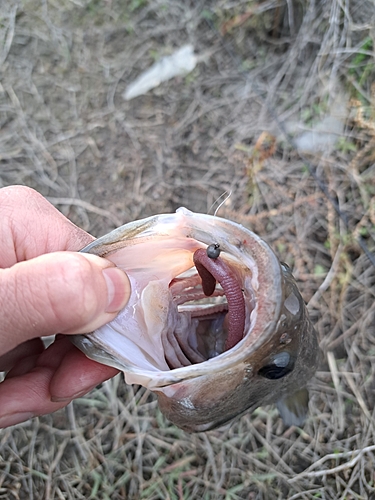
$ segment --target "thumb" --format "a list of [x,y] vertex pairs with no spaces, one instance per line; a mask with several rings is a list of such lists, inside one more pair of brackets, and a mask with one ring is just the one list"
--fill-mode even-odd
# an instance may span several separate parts
[[114,319],[119,310],[125,306],[130,296],[130,284],[127,275],[109,261],[93,255],[70,252],[56,252],[42,255],[33,259],[15,264],[10,268],[0,270],[0,355],[12,349],[23,342],[32,338],[62,333],[87,333]]

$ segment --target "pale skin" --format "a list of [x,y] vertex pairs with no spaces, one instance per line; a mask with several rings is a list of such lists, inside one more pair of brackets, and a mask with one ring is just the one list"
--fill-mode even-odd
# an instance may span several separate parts
[[[70,343],[69,335],[77,333],[88,333],[112,320],[126,304],[130,295],[130,285],[126,274],[107,260],[96,256],[76,253],[95,238],[75,226],[36,191],[20,185],[0,189],[0,371],[7,372],[6,378],[0,385],[0,428],[16,424],[36,416],[53,412],[65,406],[73,399],[83,395],[100,383],[116,374],[116,370],[90,360]],[[57,334],[56,341],[45,350],[41,337]]]

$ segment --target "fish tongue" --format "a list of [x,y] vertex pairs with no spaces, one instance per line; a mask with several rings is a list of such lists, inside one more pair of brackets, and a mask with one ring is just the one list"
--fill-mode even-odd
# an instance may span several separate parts
[[290,395],[285,396],[276,403],[277,408],[283,421],[286,426],[290,426],[294,425],[299,427],[303,425],[306,419],[308,411],[308,406],[309,396],[307,388],[303,388]]

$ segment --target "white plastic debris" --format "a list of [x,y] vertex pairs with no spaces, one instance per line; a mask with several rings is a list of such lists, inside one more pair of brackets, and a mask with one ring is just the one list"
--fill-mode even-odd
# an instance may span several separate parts
[[305,132],[294,140],[299,151],[309,153],[313,153],[317,151],[328,151],[332,149],[341,135],[343,134],[344,128],[344,122],[333,116],[327,116],[319,123],[316,126],[313,130]]
[[338,140],[344,133],[345,122],[348,114],[347,104],[346,106],[347,100],[344,96],[340,94],[331,107],[330,112],[322,121],[316,124],[313,130],[307,131],[295,138],[295,144],[300,152],[310,153],[314,153],[318,151],[323,151],[328,152],[334,148]]
[[195,67],[197,63],[197,58],[194,54],[194,49],[192,45],[185,45],[169,56],[164,57],[141,75],[129,85],[123,94],[124,100],[129,100],[146,93],[159,85],[163,82],[168,80],[176,76],[185,75],[192,71]]

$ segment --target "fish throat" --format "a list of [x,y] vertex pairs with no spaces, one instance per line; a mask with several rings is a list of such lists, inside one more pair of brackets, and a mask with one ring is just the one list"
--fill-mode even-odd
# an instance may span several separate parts
[[165,353],[166,362],[171,369],[203,362],[232,348],[244,337],[246,315],[252,311],[246,310],[243,292],[237,276],[226,262],[220,256],[218,245],[211,245],[205,250],[201,248],[194,252],[193,259],[198,274],[187,277],[176,277],[170,284],[170,291],[180,316],[179,320],[173,329],[168,328],[161,338]]

